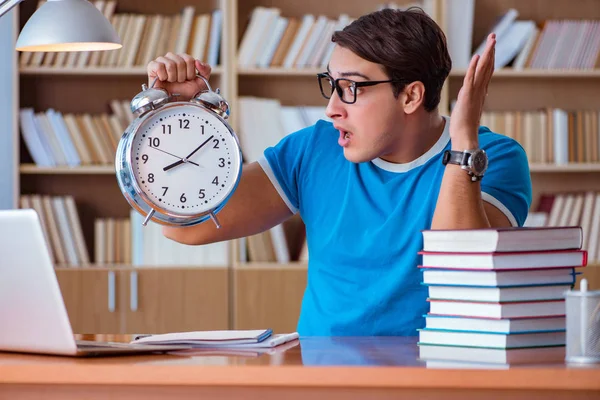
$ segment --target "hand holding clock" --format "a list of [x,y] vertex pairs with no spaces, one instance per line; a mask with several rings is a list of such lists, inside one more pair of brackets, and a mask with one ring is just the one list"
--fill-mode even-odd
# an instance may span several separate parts
[[196,76],[197,73],[203,76],[209,81],[212,68],[207,64],[203,63],[187,54],[175,54],[170,52],[163,56],[159,57],[149,63],[147,67],[148,85],[151,85],[155,78],[158,78],[154,87],[166,89],[169,94],[175,93],[179,94],[179,100],[186,101],[199,92],[207,89],[204,81]]

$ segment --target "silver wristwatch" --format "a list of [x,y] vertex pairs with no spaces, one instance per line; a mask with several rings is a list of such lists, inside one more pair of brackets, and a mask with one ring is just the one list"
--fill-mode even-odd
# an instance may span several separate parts
[[484,150],[480,149],[473,149],[475,150],[456,151],[450,150],[446,150],[443,155],[442,161],[443,165],[452,164],[460,165],[462,169],[466,170],[473,182],[481,180],[488,166],[488,157]]

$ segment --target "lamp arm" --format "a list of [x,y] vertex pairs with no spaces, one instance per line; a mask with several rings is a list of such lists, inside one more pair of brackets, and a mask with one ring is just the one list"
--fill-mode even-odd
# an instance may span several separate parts
[[24,0],[6,0],[2,1],[0,0],[0,17],[1,17],[10,10]]

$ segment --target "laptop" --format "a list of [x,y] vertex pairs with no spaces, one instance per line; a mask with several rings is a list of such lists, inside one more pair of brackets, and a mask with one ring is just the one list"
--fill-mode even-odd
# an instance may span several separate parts
[[33,209],[0,210],[0,351],[19,352],[72,356],[97,356],[164,352],[189,348],[189,346],[173,345],[154,345],[85,341],[76,341],[67,312],[38,215]]

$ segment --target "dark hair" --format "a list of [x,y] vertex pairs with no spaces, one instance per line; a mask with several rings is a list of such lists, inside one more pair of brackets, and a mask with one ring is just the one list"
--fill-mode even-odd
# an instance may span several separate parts
[[337,31],[333,34],[332,41],[343,47],[348,49],[363,59],[382,65],[390,79],[402,81],[394,84],[394,96],[397,97],[406,84],[416,81],[422,82],[425,88],[425,97],[424,106],[427,111],[433,111],[439,104],[443,85],[451,69],[451,61],[447,48],[445,35],[441,29],[421,8],[412,7],[406,10],[385,9],[362,16],[347,26],[341,31]]

